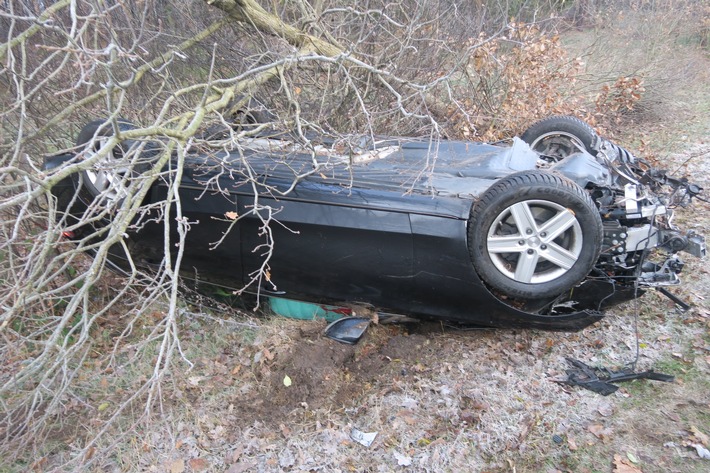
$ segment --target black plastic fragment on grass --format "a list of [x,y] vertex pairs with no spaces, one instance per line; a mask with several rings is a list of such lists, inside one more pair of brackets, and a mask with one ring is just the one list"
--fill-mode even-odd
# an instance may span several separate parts
[[575,368],[566,370],[568,378],[560,382],[568,385],[581,387],[602,395],[606,396],[617,391],[619,387],[614,384],[620,382],[638,379],[646,379],[665,382],[674,382],[674,376],[656,372],[652,370],[640,372],[637,372],[632,369],[624,369],[615,371],[602,367],[593,368],[579,360],[567,357],[566,360]]

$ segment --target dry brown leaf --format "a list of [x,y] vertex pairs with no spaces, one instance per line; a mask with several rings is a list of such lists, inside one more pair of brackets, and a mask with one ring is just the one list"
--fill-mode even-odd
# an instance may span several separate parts
[[472,405],[472,408],[478,410],[485,410],[489,409],[490,405],[486,403],[481,401],[474,401]]
[[239,460],[244,451],[244,447],[240,445],[233,451],[228,453],[225,457],[225,462],[226,464],[230,464],[237,463]]
[[597,437],[600,437],[602,431],[604,427],[600,424],[593,424],[588,427],[589,431]]
[[232,465],[227,469],[225,473],[242,473],[248,471],[256,466],[254,463],[248,462],[244,462],[246,463],[236,463]]
[[574,439],[570,438],[568,438],[567,441],[569,450],[574,452],[574,451],[578,450],[578,447]]
[[183,473],[185,470],[185,462],[181,458],[170,463],[169,469],[170,473]]
[[279,427],[280,430],[284,438],[288,438],[291,434],[291,429],[289,428],[284,424],[280,424]]
[[670,419],[676,422],[680,422],[681,421],[680,417],[676,414],[662,410],[660,411]]
[[629,460],[623,458],[618,454],[614,454],[614,473],[643,473],[642,470],[632,464]]
[[206,470],[209,468],[209,462],[203,458],[194,458],[189,461],[189,465],[192,470],[196,472],[198,472]]
[[480,423],[481,417],[479,413],[471,412],[473,411],[463,410],[459,415],[461,421],[466,422],[470,426]]
[[708,446],[710,442],[710,437],[701,431],[695,426],[691,426],[690,429],[691,432],[697,441],[703,444],[703,446],[708,447]]
[[606,442],[611,436],[613,432],[611,428],[606,428],[600,424],[593,424],[588,427],[589,431],[598,438]]
[[408,425],[414,425],[418,422],[414,415],[413,416],[413,411],[409,409],[402,409],[404,410],[400,410],[397,414],[397,417],[399,417]]
[[602,416],[607,417],[611,416],[613,413],[613,406],[611,402],[604,402],[599,406],[598,411]]
[[84,460],[87,461],[91,459],[95,453],[96,451],[96,447],[91,446],[87,451],[84,457]]

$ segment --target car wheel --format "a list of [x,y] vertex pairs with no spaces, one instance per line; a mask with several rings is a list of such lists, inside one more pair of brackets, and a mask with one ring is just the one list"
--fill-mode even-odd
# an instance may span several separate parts
[[[146,171],[149,167],[148,162],[132,163],[128,156],[130,151],[137,149],[140,143],[135,140],[124,140],[112,149],[103,157],[89,168],[82,171],[81,175],[83,184],[93,198],[101,198],[111,202],[120,203],[127,195],[126,187],[129,174],[139,174]],[[113,127],[104,120],[96,120],[85,125],[80,132],[77,139],[77,148],[82,150],[83,159],[89,159],[97,153],[109,141],[113,131]],[[141,159],[155,155],[157,146],[149,144],[142,149]],[[135,125],[123,119],[118,119],[119,130],[124,131],[134,129]]]
[[514,298],[532,299],[558,295],[576,285],[591,271],[599,255],[602,238],[602,224],[598,210],[588,193],[575,183],[557,175],[541,171],[529,171],[513,174],[500,180],[490,187],[472,207],[468,230],[470,252],[473,264],[482,280],[494,289]]
[[275,117],[266,107],[261,101],[252,97],[248,98],[240,95],[235,97],[226,108],[227,115],[225,117],[235,131],[240,131],[253,129],[260,125],[274,121]]
[[575,117],[569,116],[553,116],[534,123],[521,135],[521,139],[529,144],[532,149],[551,160],[559,161],[576,152],[584,150],[596,157],[599,137],[589,124]]

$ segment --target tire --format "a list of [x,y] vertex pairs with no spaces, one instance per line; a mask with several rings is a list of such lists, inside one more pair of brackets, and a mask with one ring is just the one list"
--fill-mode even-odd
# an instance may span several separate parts
[[[120,204],[127,195],[126,188],[128,178],[146,171],[150,166],[149,160],[156,154],[159,148],[155,143],[149,143],[143,146],[140,157],[140,161],[136,161],[131,155],[133,151],[138,149],[141,142],[134,140],[124,140],[112,149],[108,154],[89,169],[83,170],[81,174],[82,183],[93,199],[100,198],[108,202]],[[113,127],[102,119],[91,122],[84,126],[77,137],[77,147],[83,155],[84,159],[89,159],[101,149],[113,133]],[[135,125],[123,119],[118,119],[118,127],[120,131],[135,129]]]
[[[229,126],[233,132],[239,132],[255,130],[261,125],[274,122],[276,118],[266,107],[263,103],[254,98],[248,98],[243,95],[238,95],[229,103],[223,111],[223,118]],[[229,128],[225,127],[223,123],[219,123],[208,127],[205,131],[201,133],[200,138],[207,140],[223,140],[229,138],[230,134]]]
[[600,252],[603,233],[599,211],[587,192],[570,180],[544,171],[525,171],[503,178],[490,187],[472,207],[468,228],[468,247],[474,267],[483,281],[494,289],[514,298],[533,299],[556,296],[572,288],[587,276],[597,261]]
[[275,120],[275,116],[270,112],[262,102],[257,99],[252,97],[248,98],[244,96],[236,96],[227,107],[225,117],[235,131],[241,131],[253,129],[260,125],[269,123]]
[[521,135],[521,139],[530,145],[532,149],[547,158],[555,161],[559,161],[576,152],[581,148],[585,150],[591,155],[596,156],[598,143],[600,139],[592,127],[585,122],[575,117],[569,116],[553,116],[537,122],[532,125]]

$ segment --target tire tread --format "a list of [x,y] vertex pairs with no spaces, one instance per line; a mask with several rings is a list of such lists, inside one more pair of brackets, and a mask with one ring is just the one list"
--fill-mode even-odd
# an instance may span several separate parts
[[560,115],[554,115],[538,121],[534,123],[521,134],[520,138],[527,143],[531,144],[541,135],[556,131],[562,131],[573,134],[582,141],[590,154],[596,155],[597,151],[593,148],[596,142],[599,138],[595,130],[586,122],[574,116]]
[[[595,227],[591,233],[583,235],[594,248],[592,258],[595,263],[601,250],[602,223],[595,204],[589,193],[573,182],[562,176],[544,171],[526,171],[504,177],[491,186],[474,204],[471,209],[468,230],[468,248],[471,260],[476,270],[484,281],[510,296],[530,299],[543,296],[544,291],[532,285],[527,291],[519,290],[506,290],[493,284],[490,277],[487,277],[477,265],[479,258],[479,245],[473,242],[479,241],[476,231],[481,231],[475,223],[484,219],[489,209],[499,206],[506,197],[521,188],[530,188],[549,187],[564,190],[581,200],[586,208],[594,213],[592,217]],[[570,288],[579,282],[587,275],[585,274],[570,282]]]

